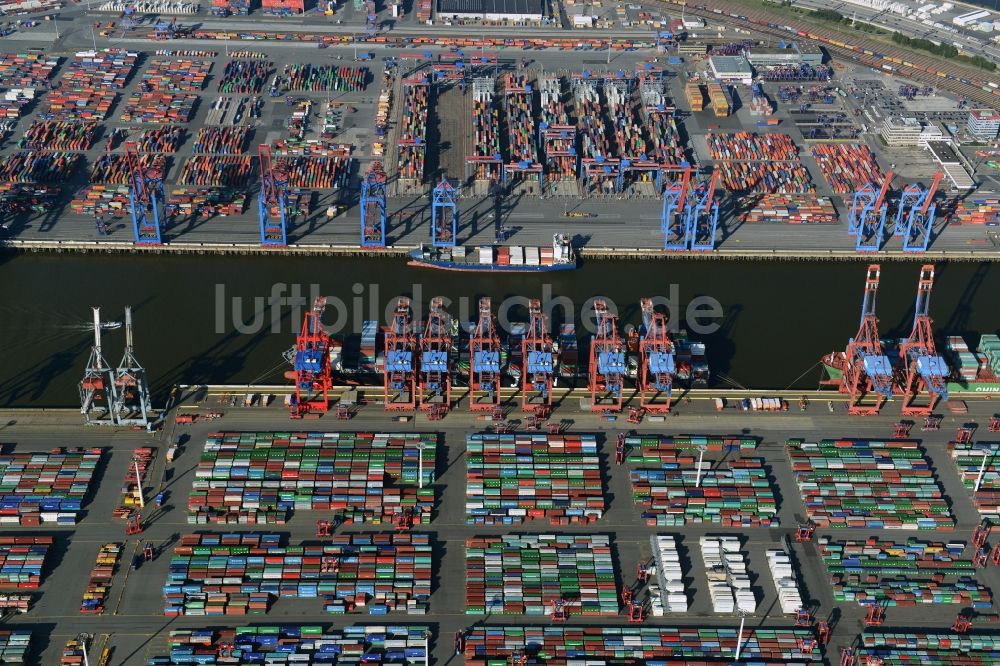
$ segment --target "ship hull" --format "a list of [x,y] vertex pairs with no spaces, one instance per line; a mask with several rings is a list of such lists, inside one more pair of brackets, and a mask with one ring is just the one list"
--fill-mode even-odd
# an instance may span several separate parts
[[577,267],[575,263],[567,263],[542,266],[486,264],[480,264],[439,260],[429,260],[410,254],[409,266],[456,272],[497,273],[539,273],[572,270]]

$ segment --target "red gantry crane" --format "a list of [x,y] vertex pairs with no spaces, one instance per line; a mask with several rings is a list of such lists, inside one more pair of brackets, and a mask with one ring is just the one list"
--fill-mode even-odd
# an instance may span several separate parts
[[[933,336],[932,321],[929,315],[929,306],[934,276],[934,264],[927,264],[922,266],[918,282],[913,328],[909,336],[900,345],[900,356],[902,364],[902,373],[900,388],[903,395],[902,414],[908,416],[929,416],[939,401],[948,397],[947,381],[948,369],[946,362],[937,354]],[[921,395],[926,395],[925,402],[919,405],[915,403]]]
[[489,297],[482,297],[479,302],[479,317],[474,333],[470,340],[470,411],[492,411],[499,407],[501,398],[500,394],[501,348],[500,340]]
[[[855,337],[850,339],[844,356],[839,392],[850,395],[848,406],[851,415],[876,415],[893,391],[893,376],[890,361],[883,353],[878,328],[878,320],[875,313],[876,294],[878,289],[880,274],[880,265],[873,264],[868,267],[859,330]],[[868,394],[874,394],[875,402],[861,403]]]
[[529,303],[529,315],[528,330],[522,340],[522,361],[525,365],[521,374],[522,382],[522,408],[525,412],[543,417],[547,415],[551,406],[553,379],[555,367],[555,352],[548,328],[548,318],[542,313],[540,301],[533,298]]
[[672,382],[675,368],[674,345],[669,335],[668,318],[665,313],[655,311],[652,298],[642,298],[641,305],[643,325],[639,347],[640,361],[638,388],[641,408],[650,413],[666,413],[670,411],[672,400]]
[[417,403],[417,383],[415,361],[416,339],[413,330],[410,300],[405,297],[399,297],[389,326],[384,336],[384,398],[385,410],[398,411],[414,410]]
[[589,361],[589,388],[591,395],[591,410],[597,412],[621,412],[623,397],[623,383],[626,365],[625,355],[626,351],[625,344],[618,331],[618,318],[609,312],[606,303],[602,298],[594,301],[596,332],[591,338]]
[[293,359],[293,372],[295,384],[295,390],[290,407],[290,418],[299,419],[311,414],[320,415],[328,411],[330,402],[329,393],[332,387],[332,374],[330,360],[330,337],[322,327],[322,318],[327,302],[325,297],[318,297],[314,302],[312,309],[305,314],[302,326],[296,341]]
[[452,340],[450,332],[450,317],[443,311],[443,297],[434,297],[430,303],[429,313],[423,333],[419,341],[420,352],[419,375],[419,402],[421,410],[428,411],[445,412],[450,408],[451,386],[451,374],[450,353]]

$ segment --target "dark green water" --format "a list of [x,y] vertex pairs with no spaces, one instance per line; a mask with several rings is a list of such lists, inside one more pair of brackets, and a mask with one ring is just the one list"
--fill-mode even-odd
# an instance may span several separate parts
[[[697,337],[706,341],[712,374],[751,388],[814,388],[820,371],[814,366],[823,353],[842,348],[857,328],[865,268],[863,263],[742,263],[723,261],[589,262],[575,272],[512,276],[462,275],[405,267],[400,260],[285,258],[165,257],[0,254],[0,406],[71,406],[77,402],[76,386],[90,350],[89,307],[101,305],[104,319],[121,319],[125,304],[134,306],[137,357],[149,370],[158,399],[172,383],[281,383],[285,368],[280,354],[291,346],[302,316],[288,307],[269,308],[267,304],[274,283],[299,286],[304,297],[315,283],[319,293],[344,301],[351,329],[369,316],[369,302],[376,302],[379,313],[399,294],[417,294],[424,303],[437,294],[454,299],[448,310],[455,316],[474,311],[478,296],[491,295],[495,310],[503,299],[513,296],[542,297],[545,284],[551,293],[579,304],[599,293],[618,306],[623,323],[639,323],[639,297],[670,294],[674,284],[681,317],[691,299],[704,295],[718,300],[722,311],[717,332]],[[931,306],[938,333],[996,332],[1000,325],[1000,271],[993,265],[953,264],[939,266]],[[878,306],[885,338],[909,333],[919,264],[915,263],[884,264]],[[125,334],[120,330],[104,333],[104,355],[113,366],[120,358]],[[362,313],[352,316],[355,284],[361,292]],[[325,322],[333,324],[340,310],[330,307]],[[523,309],[513,307],[511,319],[524,318]],[[565,316],[557,308],[553,317],[557,324]],[[233,297],[243,305],[235,317]],[[244,333],[234,328],[233,320],[243,323]],[[256,310],[261,326],[252,326]]]

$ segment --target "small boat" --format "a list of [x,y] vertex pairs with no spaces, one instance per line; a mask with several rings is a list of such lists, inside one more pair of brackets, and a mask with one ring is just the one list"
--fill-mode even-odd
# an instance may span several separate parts
[[423,245],[410,253],[408,265],[443,270],[471,272],[544,272],[575,269],[577,265],[577,258],[568,237],[562,234],[554,234],[552,247],[512,246],[492,246],[437,248]]
[[102,322],[101,325],[102,330],[117,330],[123,326],[122,321],[114,321]]

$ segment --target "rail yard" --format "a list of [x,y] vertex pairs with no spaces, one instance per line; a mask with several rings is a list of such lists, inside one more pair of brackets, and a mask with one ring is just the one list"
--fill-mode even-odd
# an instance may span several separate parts
[[[990,665],[1000,663],[1000,421],[1000,336],[969,313],[1000,251],[999,78],[996,72],[935,58],[778,8],[749,3],[623,3],[590,17],[573,2],[526,2],[307,3],[295,0],[74,4],[32,0],[1,4],[0,11],[24,11],[0,45],[0,243],[15,251],[133,252],[149,276],[108,289],[91,276],[92,320],[80,325],[56,303],[0,304],[0,328],[44,321],[44,333],[4,349],[10,362],[29,345],[57,346],[35,371],[37,383],[1,375],[0,436],[0,664],[178,666],[225,664],[355,664],[507,666],[654,664],[796,666]],[[799,317],[827,317],[840,343],[815,352],[816,389],[753,390],[710,364],[712,345],[727,344],[742,302],[720,303],[699,283],[686,307],[656,295],[677,277],[656,275],[627,302],[571,288],[595,257],[847,259],[860,318],[844,322],[827,303],[773,291],[773,316],[740,350],[793,366],[783,341]],[[224,283],[211,286],[195,264],[212,258],[169,254],[262,253],[290,263],[296,253],[356,255],[350,261],[396,263],[414,290],[366,294],[361,274],[337,283],[329,297],[276,281],[249,313],[234,296],[230,333]],[[152,319],[167,336],[196,335],[190,321],[213,298],[216,346],[169,369],[142,365],[149,349],[132,318]],[[484,296],[471,278],[460,302],[416,288],[429,269],[486,274],[504,296]],[[880,322],[877,302],[884,266],[899,258],[908,274],[904,322]],[[250,384],[233,384],[264,335],[283,335],[283,353]],[[81,380],[62,408],[31,408],[69,365]],[[721,335],[698,326],[700,301],[717,304]],[[558,319],[551,308],[552,285],[580,298]],[[160,289],[172,290],[186,311],[155,309]],[[742,290],[768,289],[747,260]],[[979,262],[963,285],[948,260]],[[122,288],[131,300],[121,321],[109,318]],[[544,285],[522,274],[578,270]],[[195,370],[231,379],[218,385],[184,377]],[[183,288],[176,271],[192,272],[207,288]],[[53,269],[45,281],[66,286],[66,273]],[[16,284],[42,299],[48,285]],[[39,256],[5,251],[12,264]],[[57,255],[87,265],[102,257]],[[247,332],[270,315],[272,330]],[[168,376],[163,397],[150,388]],[[123,329],[124,353],[111,358]]]

